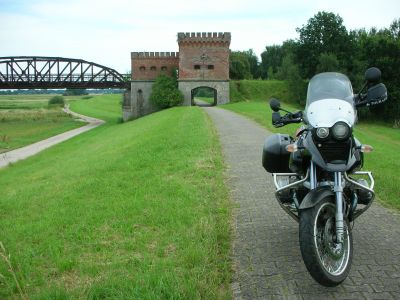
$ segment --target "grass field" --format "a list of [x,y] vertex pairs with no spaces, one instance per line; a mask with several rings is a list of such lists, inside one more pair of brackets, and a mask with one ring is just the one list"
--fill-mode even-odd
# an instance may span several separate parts
[[62,112],[60,108],[48,108],[48,100],[54,95],[24,95],[6,96],[0,95],[0,153],[6,152],[38,141],[58,134],[84,125],[84,123],[76,121],[71,117]]
[[92,98],[78,101],[75,101],[78,99],[71,98],[67,100],[70,105],[70,109],[75,112],[77,112],[84,115],[91,116],[101,119],[105,121],[109,124],[113,124],[121,121],[121,115],[122,115],[120,102],[122,97],[121,95],[113,95],[108,94],[104,95],[100,95],[94,96]]
[[272,97],[280,99],[284,101],[289,101],[289,95],[287,83],[285,81],[275,80],[245,80],[235,81],[231,80],[230,83],[230,96],[231,102],[248,101],[266,101]]
[[[365,160],[364,169],[372,171],[375,178],[375,189],[377,193],[378,200],[387,205],[400,209],[400,178],[397,173],[400,168],[400,158],[398,149],[400,145],[400,130],[391,128],[387,125],[369,124],[364,122],[355,126],[355,136],[363,143],[372,145],[374,148],[374,152],[365,155]],[[293,136],[299,124],[293,124],[278,128],[272,127],[272,111],[267,102],[252,101],[254,102],[239,102],[222,106],[229,110],[236,112],[252,119],[273,132],[286,133]],[[281,106],[291,111],[295,111],[296,108],[283,102]]]
[[[71,107],[81,113],[109,120],[106,124],[44,151],[35,156],[0,170],[0,187],[2,194],[0,201],[0,237],[23,291],[31,299],[230,299],[230,206],[223,176],[224,167],[216,134],[205,113],[195,106],[170,109],[127,123],[119,124],[120,96],[101,96],[89,101],[72,102]],[[0,263],[0,299],[13,299],[19,296],[15,281],[3,256]]]

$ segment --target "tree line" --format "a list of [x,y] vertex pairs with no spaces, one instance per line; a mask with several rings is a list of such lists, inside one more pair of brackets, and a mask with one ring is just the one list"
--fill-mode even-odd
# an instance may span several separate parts
[[385,104],[372,107],[361,112],[363,116],[378,118],[399,122],[400,116],[400,18],[393,21],[389,28],[377,29],[360,29],[348,31],[344,25],[341,16],[328,12],[317,12],[302,28],[297,28],[298,38],[294,40],[286,40],[280,45],[266,46],[265,50],[261,55],[261,62],[252,50],[242,51],[232,51],[230,57],[230,79],[276,79],[288,81],[291,99],[303,105],[306,95],[306,89],[307,81],[314,75],[321,72],[334,71],[346,74],[350,78],[356,93],[362,85],[366,68],[374,66],[382,70],[382,80],[388,88],[389,99]]

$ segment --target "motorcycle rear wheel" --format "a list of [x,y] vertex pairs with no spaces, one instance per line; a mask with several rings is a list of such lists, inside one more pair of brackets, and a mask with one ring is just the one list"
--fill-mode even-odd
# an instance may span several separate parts
[[333,197],[327,197],[323,199],[314,207],[301,211],[300,215],[299,232],[300,247],[303,259],[307,269],[313,278],[322,285],[327,286],[336,286],[345,280],[349,273],[353,254],[353,247],[352,234],[347,220],[344,225],[344,241],[342,245],[335,242],[335,206]]

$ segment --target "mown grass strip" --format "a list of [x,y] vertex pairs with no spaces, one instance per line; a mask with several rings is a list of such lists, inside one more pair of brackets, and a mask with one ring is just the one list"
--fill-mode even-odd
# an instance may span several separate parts
[[[363,143],[372,145],[376,151],[364,156],[365,160],[364,169],[372,171],[375,178],[375,190],[381,203],[395,208],[400,209],[400,201],[399,197],[400,193],[400,182],[398,174],[400,167],[400,163],[398,151],[400,136],[400,130],[391,128],[380,124],[371,124],[364,122],[355,126],[355,136]],[[300,124],[293,124],[278,128],[272,127],[272,112],[267,102],[239,102],[222,106],[223,108],[236,112],[254,120],[272,132],[279,133],[286,133],[294,136],[296,130]],[[293,106],[283,103],[281,106],[288,110],[293,111],[297,110]]]
[[[230,242],[230,207],[223,177],[224,167],[217,138],[207,117],[199,108],[185,108],[181,107],[164,111],[124,124],[109,123],[45,151],[33,157],[0,171],[0,186],[2,193],[0,200],[0,238],[9,253],[20,284],[31,299],[226,299],[231,297],[229,286],[230,278],[229,246]],[[13,298],[17,292],[6,265],[0,261],[0,272],[5,278],[0,280],[0,298]],[[106,114],[113,121],[120,116],[96,107],[96,103],[86,101],[78,112],[100,118]],[[119,107],[119,97],[108,97],[104,98]]]
[[109,95],[97,95],[85,100],[73,101],[68,101],[71,110],[87,116],[89,116],[104,120],[110,125],[121,122],[121,118],[122,112],[121,107],[122,99],[122,95]]

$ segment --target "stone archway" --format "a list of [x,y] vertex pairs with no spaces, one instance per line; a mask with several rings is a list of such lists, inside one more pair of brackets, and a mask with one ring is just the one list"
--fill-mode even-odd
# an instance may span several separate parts
[[191,105],[204,106],[216,106],[217,104],[217,96],[218,94],[216,89],[206,86],[203,86],[192,89],[191,94]]
[[215,94],[216,99],[215,101],[215,105],[219,105],[224,104],[229,102],[229,80],[215,80],[211,81],[195,80],[179,80],[179,90],[184,94],[184,100],[183,105],[188,106],[192,106],[193,90],[204,87],[209,88],[215,90]]

